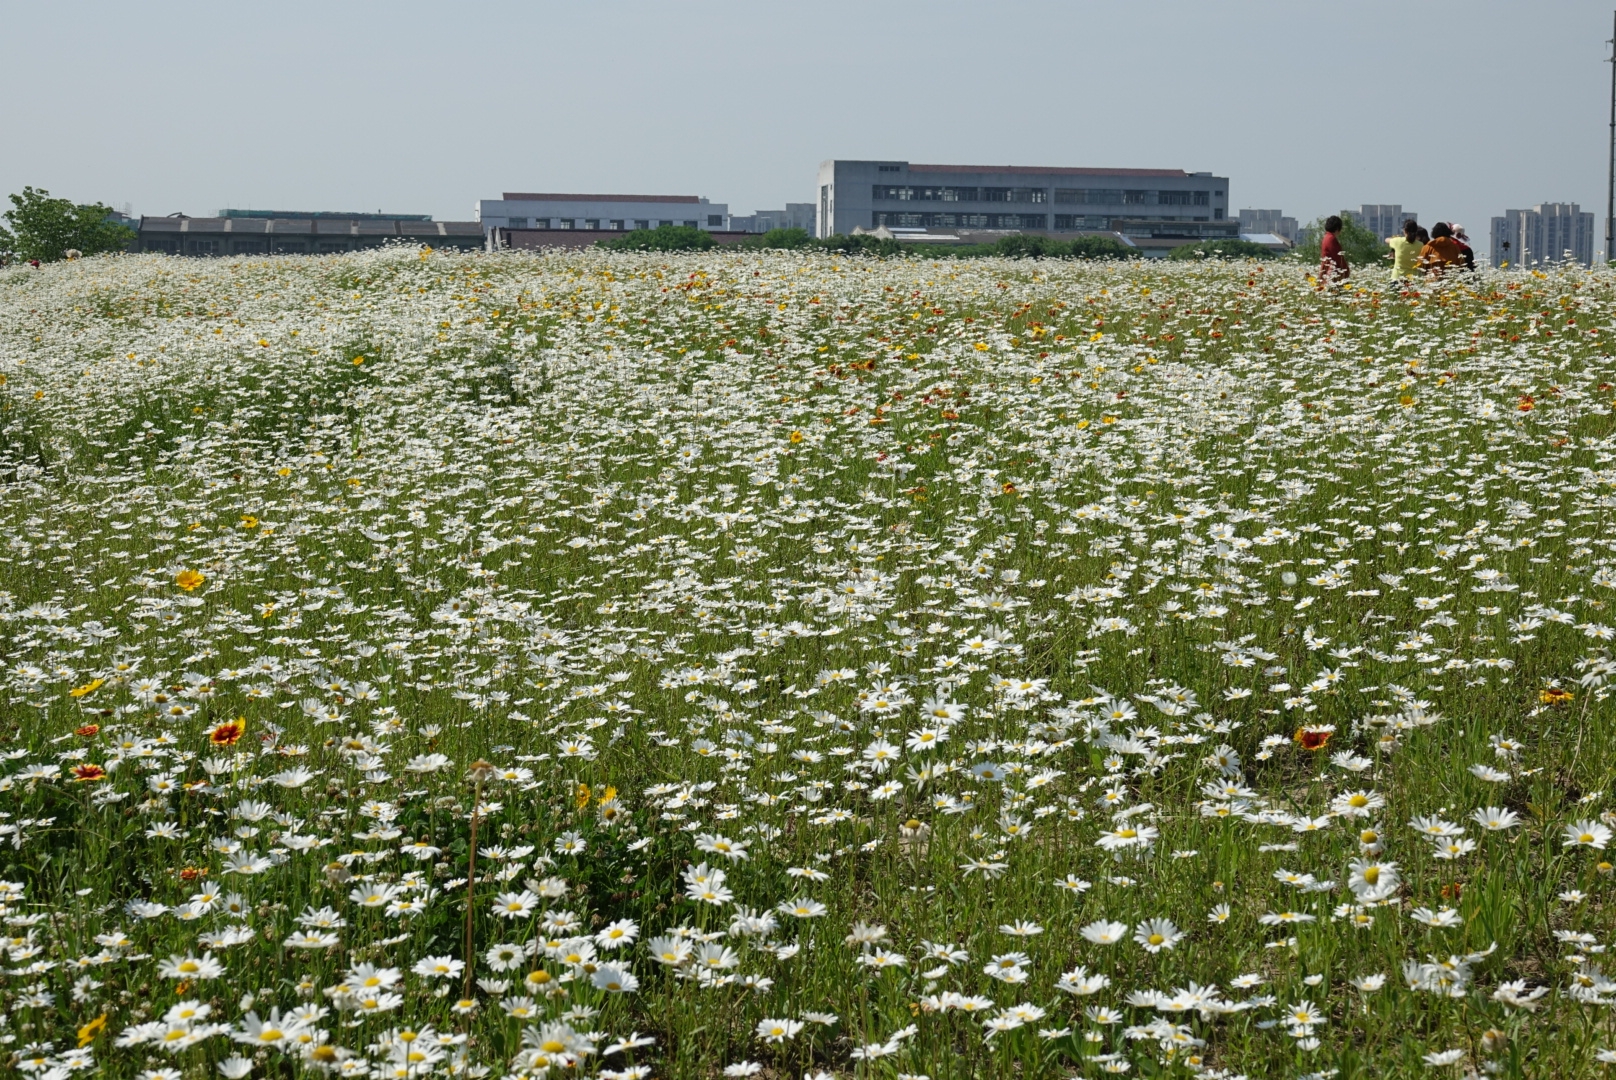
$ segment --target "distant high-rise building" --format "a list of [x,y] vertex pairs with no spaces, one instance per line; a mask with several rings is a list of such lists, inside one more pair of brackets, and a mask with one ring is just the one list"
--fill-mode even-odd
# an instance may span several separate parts
[[1594,248],[1595,214],[1582,211],[1577,203],[1546,203],[1529,210],[1506,210],[1504,216],[1491,218],[1491,264],[1496,267],[1506,264],[1526,266],[1572,260],[1591,266]]
[[730,230],[756,233],[765,233],[775,229],[799,228],[813,235],[816,228],[816,206],[812,203],[786,203],[784,210],[761,210],[751,215],[730,215]]
[[1418,216],[1416,212],[1411,210],[1404,210],[1400,204],[1362,204],[1358,211],[1344,211],[1349,217],[1382,238],[1388,238],[1402,233],[1404,223],[1408,221],[1417,221]]
[[1240,234],[1270,234],[1279,236],[1293,244],[1297,241],[1298,231],[1297,218],[1284,216],[1282,209],[1243,209],[1239,211]]

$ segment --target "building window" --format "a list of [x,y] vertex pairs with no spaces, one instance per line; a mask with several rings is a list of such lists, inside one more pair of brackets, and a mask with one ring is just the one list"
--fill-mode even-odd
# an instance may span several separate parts
[[1096,216],[1065,214],[1055,214],[1054,219],[1054,229],[1058,231],[1087,230],[1104,230],[1109,228],[1109,220],[1103,216]]
[[218,241],[209,239],[189,240],[188,245],[188,254],[203,256],[210,256],[218,254]]
[[1210,204],[1210,191],[1196,191],[1194,194],[1194,204],[1200,206],[1205,206]]
[[1157,202],[1162,205],[1192,205],[1192,193],[1185,191],[1159,191]]
[[583,223],[582,228],[586,230],[598,230],[600,226],[599,219],[585,219]]
[[1122,194],[1122,205],[1148,205],[1155,201],[1156,192],[1143,190],[1124,190]]
[[991,214],[986,216],[988,220],[988,227],[994,229],[1046,229],[1048,222],[1046,215],[1036,214]]
[[649,219],[635,219],[634,228],[643,230],[651,228],[651,223]]
[[1224,209],[1220,207],[1214,208],[1213,217],[1214,220],[1224,220]]
[[608,229],[615,231],[622,231],[624,228],[624,220],[611,220],[608,225]]
[[558,219],[556,226],[559,229],[566,230],[570,230],[574,228],[574,219]]
[[515,229],[526,229],[528,226],[528,219],[524,217],[514,217],[509,219],[509,227]]
[[722,226],[723,222],[723,215],[708,215],[707,219],[707,223],[709,227],[717,228]]
[[878,165],[878,172],[897,172],[901,171],[901,166],[895,165]]
[[687,220],[682,222],[682,225],[686,227],[693,228],[698,227],[698,222],[694,220]]

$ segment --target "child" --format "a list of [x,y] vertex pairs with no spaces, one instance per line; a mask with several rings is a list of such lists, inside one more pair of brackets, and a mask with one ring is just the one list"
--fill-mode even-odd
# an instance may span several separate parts
[[1350,276],[1350,267],[1339,241],[1338,234],[1344,225],[1340,215],[1331,215],[1324,221],[1325,234],[1321,243],[1321,261],[1319,275],[1321,284],[1344,282]]
[[1417,240],[1421,228],[1412,219],[1403,225],[1403,235],[1389,238],[1385,241],[1394,253],[1393,279],[1412,279],[1416,274],[1419,254],[1423,245]]

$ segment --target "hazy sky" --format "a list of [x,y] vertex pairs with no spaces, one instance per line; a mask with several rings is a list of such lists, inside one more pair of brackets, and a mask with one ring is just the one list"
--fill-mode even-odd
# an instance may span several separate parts
[[1175,167],[1230,176],[1232,207],[1278,207],[1302,219],[1365,202],[1401,203],[1429,220],[1459,219],[1483,245],[1490,215],[1544,201],[1576,201],[1604,218],[1610,83],[1611,6],[1574,0],[1403,0],[1399,2],[1016,2],[610,2],[563,4],[500,2],[77,3],[0,0],[5,62],[0,101],[0,194],[32,184],[75,199],[132,205],[136,214],[211,213],[222,207],[396,211],[469,220],[475,200],[510,190],[696,194],[727,203],[734,214],[813,199],[817,163],[833,157],[990,164]]

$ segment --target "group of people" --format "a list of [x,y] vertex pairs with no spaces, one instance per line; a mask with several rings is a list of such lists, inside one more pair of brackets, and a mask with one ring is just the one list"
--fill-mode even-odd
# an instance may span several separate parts
[[[1393,279],[1412,279],[1423,273],[1426,277],[1440,277],[1450,269],[1475,270],[1475,257],[1464,228],[1457,223],[1437,222],[1429,231],[1412,220],[1404,223],[1402,235],[1387,238],[1385,242],[1393,252]],[[1344,223],[1340,216],[1332,215],[1325,220],[1325,232],[1321,244],[1320,280],[1325,283],[1345,281],[1349,276],[1351,269],[1338,237]]]

